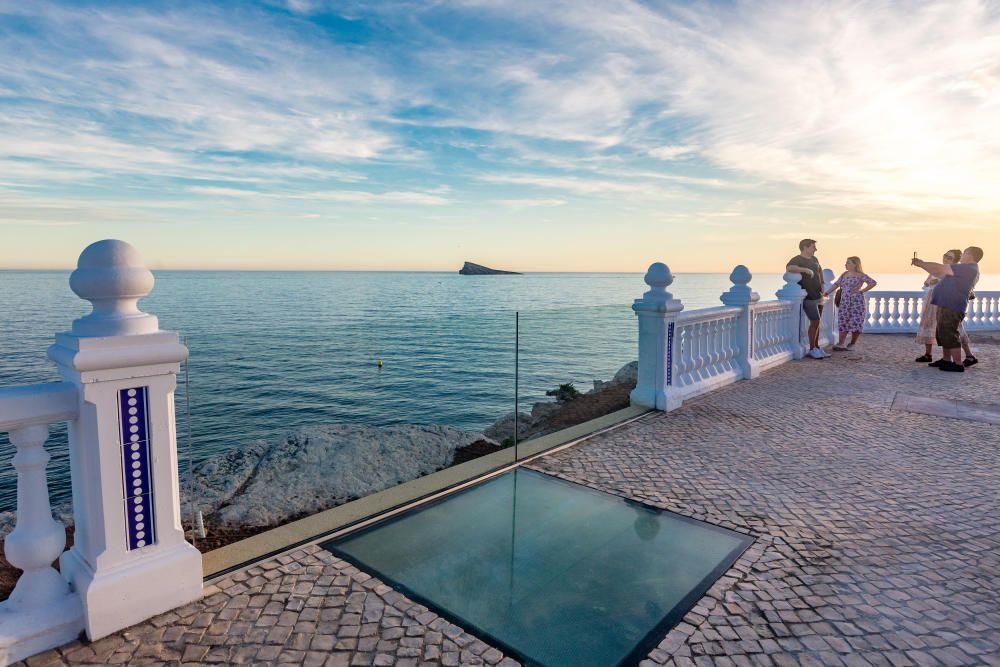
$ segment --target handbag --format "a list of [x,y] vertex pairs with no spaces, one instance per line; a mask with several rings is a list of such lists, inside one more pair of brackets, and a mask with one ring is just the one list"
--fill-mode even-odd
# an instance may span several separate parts
[[834,302],[835,306],[839,307],[841,303],[842,293],[842,289],[838,288],[834,295]]

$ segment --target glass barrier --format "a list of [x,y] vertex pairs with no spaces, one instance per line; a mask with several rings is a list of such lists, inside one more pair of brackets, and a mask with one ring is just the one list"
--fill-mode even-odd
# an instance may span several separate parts
[[[518,390],[519,401],[518,440],[528,442],[629,407],[629,395],[636,382],[637,328],[635,317],[628,304],[612,304],[601,306],[521,311],[519,318],[519,339]],[[536,448],[519,449],[521,456],[533,454]]]
[[[513,462],[513,455],[502,452],[509,445],[484,435],[513,407],[514,363],[514,312],[439,317],[409,316],[373,311],[369,318],[332,318],[318,326],[299,324],[249,331],[216,323],[213,333],[186,336],[190,354],[176,394],[182,496],[194,500],[181,508],[191,541],[204,551],[356,500],[373,496],[463,463],[468,471],[408,491],[389,505]],[[388,509],[384,498],[371,504],[371,512]]]

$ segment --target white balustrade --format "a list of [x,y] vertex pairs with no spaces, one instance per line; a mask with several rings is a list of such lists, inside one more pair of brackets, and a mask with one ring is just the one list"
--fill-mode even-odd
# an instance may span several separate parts
[[738,361],[739,351],[735,343],[738,333],[742,308],[724,306],[699,310],[681,314],[677,320],[677,335],[675,347],[679,362],[675,380],[683,400],[726,384],[731,384],[743,377],[743,369]]
[[[8,432],[17,452],[12,462],[18,473],[17,525],[3,544],[8,561],[23,571],[10,598],[0,605],[0,665],[19,660],[75,639],[83,629],[93,640],[202,597],[201,554],[186,542],[181,528],[173,395],[180,362],[188,356],[176,333],[159,330],[157,318],[139,310],[136,303],[151,290],[154,280],[135,249],[122,241],[97,242],[84,250],[69,283],[74,292],[93,304],[93,313],[74,321],[71,333],[60,333],[48,351],[64,382],[0,390],[0,431]],[[75,533],[74,548],[65,552],[65,528],[52,518],[45,472],[49,456],[44,447],[49,423],[69,422],[69,447]],[[59,573],[51,566],[56,557],[60,562]]]
[[[865,333],[914,333],[919,329],[920,318],[926,293],[917,291],[872,291],[867,294],[867,319],[865,325]],[[1000,330],[1000,292],[976,292],[976,298],[970,301],[965,322],[966,329],[970,331]]]
[[52,518],[46,473],[49,455],[44,448],[50,424],[74,420],[78,413],[78,396],[76,388],[67,382],[44,385],[0,389],[0,431],[7,432],[16,452],[12,462],[17,472],[17,507],[15,528],[5,539],[4,550],[7,560],[23,572],[9,598],[0,604],[0,663],[5,664],[21,660],[41,651],[75,640],[84,626],[83,610],[80,600],[52,564],[64,550],[66,541],[65,525]]

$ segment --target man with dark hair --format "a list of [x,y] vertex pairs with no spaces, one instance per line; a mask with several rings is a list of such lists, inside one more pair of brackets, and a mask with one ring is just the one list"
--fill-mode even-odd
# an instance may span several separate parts
[[962,362],[959,328],[966,314],[970,294],[979,278],[978,262],[983,258],[983,252],[981,248],[973,246],[964,250],[959,264],[944,264],[925,261],[915,258],[911,261],[912,265],[920,267],[932,275],[941,278],[932,294],[931,303],[937,307],[937,326],[935,334],[938,344],[943,348],[943,359],[928,365],[938,367],[941,371],[956,372],[964,372],[965,368]]
[[786,267],[787,272],[798,273],[802,275],[800,282],[801,287],[806,290],[806,296],[803,302],[803,310],[809,321],[809,328],[808,332],[810,348],[808,354],[811,358],[820,359],[830,356],[819,345],[820,320],[821,316],[821,305],[824,289],[822,268],[818,260],[815,256],[817,248],[816,241],[811,239],[804,239],[799,242],[800,254],[790,259]]

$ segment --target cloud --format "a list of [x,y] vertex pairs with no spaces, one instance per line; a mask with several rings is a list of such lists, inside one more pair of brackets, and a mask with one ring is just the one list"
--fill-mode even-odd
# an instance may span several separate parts
[[665,145],[648,151],[649,155],[658,159],[666,161],[673,160],[696,153],[699,149],[697,145]]
[[563,199],[501,199],[496,202],[512,208],[516,210],[530,208],[543,208],[563,206],[568,202]]

